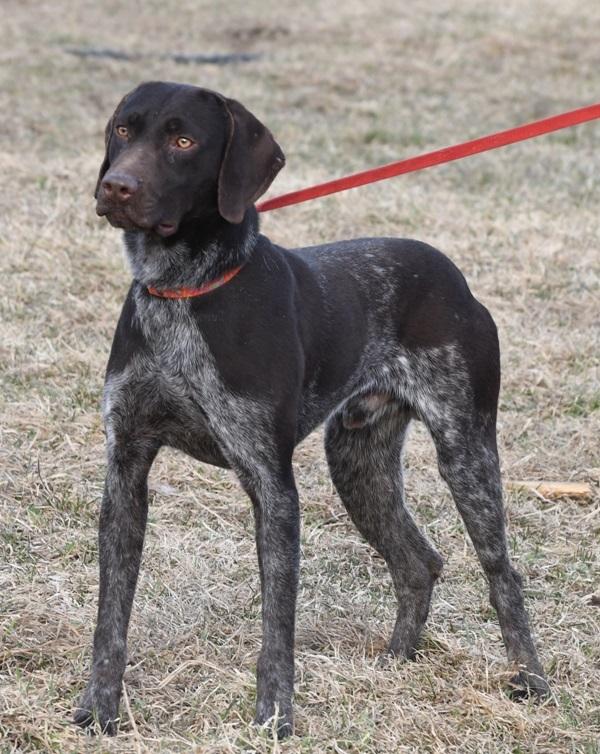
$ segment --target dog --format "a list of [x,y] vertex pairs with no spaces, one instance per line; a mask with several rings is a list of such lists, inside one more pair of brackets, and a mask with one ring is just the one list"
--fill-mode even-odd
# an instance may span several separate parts
[[316,427],[325,422],[325,449],[332,480],[353,523],[388,565],[399,605],[387,653],[398,658],[413,658],[429,609],[432,590],[443,560],[418,528],[403,501],[402,447],[411,419],[422,420],[434,440],[441,476],[447,482],[486,575],[509,660],[519,671],[513,682],[520,694],[544,697],[549,691],[529,628],[520,579],[508,556],[495,429],[501,370],[497,332],[489,312],[472,295],[462,274],[444,254],[420,241],[389,238],[364,238],[287,251],[259,234],[255,201],[267,190],[286,159],[269,130],[240,103],[215,92],[188,85],[148,81],[125,96],[106,126],[105,153],[96,187],[97,213],[122,230],[133,279],[118,323],[107,368],[103,405],[108,463],[99,527],[100,588],[91,677],[75,712],[75,722],[84,727],[96,722],[108,735],[116,733],[128,627],[147,521],[147,475],[161,446],[173,446],[198,460],[234,471],[253,505],[262,599],[262,646],[257,662],[256,724],[272,721],[280,738],[293,733],[294,632],[299,563],[299,501],[292,468],[293,448]]

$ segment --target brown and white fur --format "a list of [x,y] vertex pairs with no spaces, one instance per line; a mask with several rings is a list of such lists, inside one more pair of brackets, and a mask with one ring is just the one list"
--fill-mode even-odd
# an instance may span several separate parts
[[[253,504],[262,597],[263,640],[257,666],[257,723],[264,724],[278,712],[277,729],[281,737],[293,731],[294,628],[299,559],[299,503],[291,462],[295,445],[320,424],[325,423],[325,448],[333,482],[354,524],[388,564],[399,608],[388,653],[410,659],[417,648],[442,560],[404,506],[401,452],[410,421],[424,421],[436,446],[440,473],[448,484],[487,577],[509,659],[518,672],[515,682],[524,692],[544,696],[548,690],[527,621],[520,578],[509,561],[495,430],[500,371],[497,330],[488,311],[473,297],[462,274],[447,257],[424,243],[404,239],[366,238],[288,251],[260,235],[253,201],[266,190],[285,159],[269,131],[240,104],[208,90],[158,82],[144,84],[125,97],[106,128],[106,152],[97,187],[98,212],[125,231],[125,247],[134,278],[117,327],[107,370],[104,401],[109,463],[100,518],[100,593],[91,678],[74,717],[83,727],[96,720],[104,732],[115,733],[126,654],[127,629],[142,551],[147,512],[147,475],[161,446],[175,447],[202,461],[233,469]],[[242,269],[230,282],[205,295],[179,300],[160,299],[147,290],[199,286],[242,264]]]

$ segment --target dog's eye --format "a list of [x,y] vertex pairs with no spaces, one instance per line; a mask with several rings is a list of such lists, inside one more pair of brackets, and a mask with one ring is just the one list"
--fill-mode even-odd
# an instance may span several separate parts
[[195,142],[193,142],[191,138],[180,136],[175,140],[174,145],[180,149],[184,150],[188,149],[193,146]]
[[122,138],[127,139],[129,136],[129,132],[127,127],[123,126],[117,126],[115,130],[118,136]]

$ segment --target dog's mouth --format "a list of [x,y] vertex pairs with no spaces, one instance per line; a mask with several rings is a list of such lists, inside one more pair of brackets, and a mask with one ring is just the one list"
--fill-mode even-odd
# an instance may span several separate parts
[[153,228],[154,232],[164,238],[171,236],[176,232],[178,228],[177,224],[168,222],[161,222]]
[[127,231],[136,230],[151,231],[163,238],[169,237],[175,234],[178,229],[178,223],[162,220],[157,223],[151,220],[133,218],[123,210],[117,210],[105,207],[99,204],[96,211],[100,217],[105,217],[112,226]]

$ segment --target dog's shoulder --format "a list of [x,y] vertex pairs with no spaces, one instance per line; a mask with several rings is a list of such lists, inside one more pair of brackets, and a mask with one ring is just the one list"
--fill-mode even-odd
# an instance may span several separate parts
[[123,371],[134,356],[148,350],[147,339],[143,331],[137,310],[135,290],[138,284],[133,282],[129,289],[128,293],[124,302],[114,335],[109,359],[107,367],[107,376],[113,373],[118,373]]

